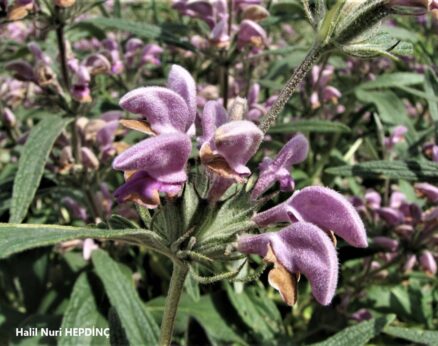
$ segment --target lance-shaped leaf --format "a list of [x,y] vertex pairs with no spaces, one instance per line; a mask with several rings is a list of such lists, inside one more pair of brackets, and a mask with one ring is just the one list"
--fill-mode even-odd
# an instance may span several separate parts
[[10,215],[10,222],[15,223],[21,223],[25,217],[36,192],[42,177],[47,159],[54,143],[56,139],[65,127],[71,120],[59,117],[47,116],[33,128],[27,140],[19,160],[18,169],[14,182]]
[[271,247],[276,260],[291,274],[303,273],[309,281],[311,285],[313,295],[319,303],[326,305],[330,303],[335,293],[338,276],[338,261],[335,248],[330,239],[325,232],[313,224],[305,222],[297,222],[278,232],[267,233],[251,236],[243,236],[239,238],[238,247],[239,251],[245,253],[254,253],[266,258]]
[[50,225],[12,224],[0,224],[0,260],[13,254],[21,252],[28,249],[39,247],[52,245],[69,240],[90,238],[97,239],[112,239],[138,245],[144,245],[154,249],[162,253],[167,253],[167,248],[163,245],[162,238],[154,232],[140,229],[128,229],[108,230],[96,228],[77,227]]
[[99,277],[102,281],[112,306],[116,309],[127,337],[132,345],[157,345],[159,329],[150,313],[145,309],[133,283],[129,281],[122,271],[119,264],[112,259],[107,253],[101,250],[97,250],[93,252],[92,259],[96,271]]
[[[108,324],[105,319],[100,313],[90,284],[85,273],[82,273],[79,277],[76,282],[64,315],[61,327],[64,330],[81,326],[81,328],[107,328]],[[63,346],[87,345],[106,344],[106,340],[105,336],[79,335],[72,335],[70,336],[63,333],[58,340],[58,345]]]
[[337,192],[328,188],[317,186],[312,186],[296,192],[292,197],[285,202],[255,216],[253,220],[262,227],[275,222],[300,221],[310,222],[327,231],[332,231],[352,245],[358,247],[367,247],[367,238],[365,229],[363,223],[355,209],[347,199]]

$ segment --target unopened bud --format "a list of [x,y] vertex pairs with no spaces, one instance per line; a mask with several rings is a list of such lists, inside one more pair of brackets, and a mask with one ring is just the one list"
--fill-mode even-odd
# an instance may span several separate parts
[[9,11],[8,15],[8,19],[11,21],[15,21],[20,20],[26,17],[33,8],[33,0],[16,0]]
[[420,264],[424,271],[428,273],[433,275],[436,274],[437,270],[437,264],[435,259],[430,251],[426,250],[427,251],[424,251],[420,257],[419,262],[420,260]]
[[81,149],[81,153],[82,163],[85,167],[90,169],[93,170],[97,170],[99,167],[99,161],[96,156],[90,149],[86,147],[82,147]]
[[247,100],[243,98],[239,97],[236,97],[233,103],[231,104],[229,112],[229,116],[231,121],[238,120],[242,120],[246,114],[248,110]]
[[76,1],[77,0],[54,0],[55,5],[61,8],[68,8],[74,5]]
[[16,123],[16,118],[14,114],[10,109],[6,107],[3,111],[2,118],[3,122],[10,128],[11,128],[15,127]]
[[260,21],[268,17],[269,16],[269,12],[263,7],[259,5],[249,5],[244,9],[243,14],[243,18],[255,21]]

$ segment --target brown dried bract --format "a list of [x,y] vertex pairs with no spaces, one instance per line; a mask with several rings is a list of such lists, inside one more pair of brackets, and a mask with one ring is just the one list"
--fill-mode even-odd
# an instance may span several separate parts
[[135,130],[146,134],[152,135],[156,135],[156,134],[152,129],[150,125],[147,121],[143,120],[136,120],[122,119],[119,121],[121,125],[129,129]]
[[245,180],[233,170],[222,156],[214,154],[209,144],[205,143],[201,147],[199,155],[200,155],[201,161],[209,170],[218,175],[224,178],[235,180],[237,182],[244,182]]
[[299,272],[297,275],[289,273],[285,267],[278,261],[274,253],[270,244],[268,244],[268,251],[264,259],[267,262],[274,264],[274,268],[269,271],[268,277],[268,281],[271,286],[280,292],[280,294],[284,302],[290,306],[293,306],[297,301],[297,283],[300,277]]

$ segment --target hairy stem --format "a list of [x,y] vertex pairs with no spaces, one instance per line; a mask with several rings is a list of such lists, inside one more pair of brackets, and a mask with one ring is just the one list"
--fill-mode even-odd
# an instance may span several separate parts
[[66,89],[70,89],[70,83],[68,74],[67,63],[66,48],[66,44],[64,34],[64,27],[65,25],[61,13],[62,10],[56,6],[55,8],[57,25],[56,26],[56,32],[57,42],[61,67],[61,72],[62,76],[63,84]]
[[303,61],[295,70],[293,74],[282,89],[277,99],[270,110],[263,119],[260,125],[260,128],[265,134],[269,129],[275,122],[278,116],[281,112],[290,98],[294,93],[299,86],[302,81],[315,63],[319,58],[321,54],[322,50],[319,46],[314,46],[309,52]]
[[176,315],[184,284],[188,271],[188,266],[180,261],[174,260],[173,263],[173,270],[165,305],[164,312],[162,320],[159,345],[162,346],[168,346],[171,344],[175,320]]

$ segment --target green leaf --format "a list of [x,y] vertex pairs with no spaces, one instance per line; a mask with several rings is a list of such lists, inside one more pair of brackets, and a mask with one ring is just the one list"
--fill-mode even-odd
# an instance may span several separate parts
[[371,178],[381,178],[402,179],[412,181],[434,182],[438,182],[438,164],[427,161],[422,162],[412,161],[371,161],[349,166],[349,165],[334,167],[326,169],[326,173],[333,175],[346,176],[357,176]]
[[184,191],[182,204],[183,228],[184,231],[188,230],[192,223],[199,204],[199,199],[197,194],[192,184],[186,184]]
[[370,81],[360,84],[359,88],[365,89],[384,88],[396,87],[403,86],[421,84],[423,83],[425,79],[423,75],[415,73],[405,72],[399,72],[395,73],[389,74],[384,74],[379,76],[374,80]]
[[108,324],[104,318],[99,312],[92,290],[85,273],[83,273],[78,278],[74,286],[73,291],[63,318],[61,328],[64,332],[58,340],[58,345],[62,346],[73,345],[108,345],[110,340],[105,336],[88,336],[84,335],[78,336],[69,336],[65,334],[66,329],[75,328],[108,328]]
[[124,330],[117,312],[113,306],[109,310],[109,314],[110,336],[110,344],[116,346],[129,345],[129,341],[128,341]]
[[298,120],[293,122],[286,124],[277,125],[270,128],[269,133],[272,134],[280,133],[303,132],[326,133],[348,133],[352,131],[349,127],[342,123],[334,121],[322,120]]
[[373,338],[381,333],[384,328],[395,319],[395,315],[387,315],[389,316],[369,320],[347,328],[338,333],[324,341],[316,344],[312,344],[312,346],[361,346],[366,344]]
[[412,126],[410,121],[404,104],[402,101],[393,91],[389,90],[376,91],[366,90],[360,88],[355,91],[357,98],[361,101],[365,103],[371,103],[375,105],[378,111],[380,117],[382,121],[388,124],[394,125],[398,125],[403,124]]
[[416,344],[423,344],[427,345],[434,346],[438,345],[438,331],[428,331],[410,328],[392,327],[389,326],[384,328],[383,333],[399,338],[406,340],[412,341]]
[[156,345],[158,342],[159,330],[157,325],[151,314],[144,309],[143,304],[137,293],[132,282],[127,281],[118,263],[113,260],[107,253],[101,250],[97,250],[92,252],[92,260],[97,274],[102,281],[111,304],[116,310],[126,333],[126,336],[132,345]]
[[69,240],[90,238],[101,239],[111,239],[123,241],[133,244],[140,245],[145,245],[163,252],[167,251],[166,248],[162,243],[162,239],[155,233],[147,230],[137,229],[108,230],[95,228],[62,226],[54,225],[16,224],[0,224],[0,259],[5,258],[13,254],[29,249],[39,247],[52,245]]
[[264,342],[263,344],[273,340],[282,330],[282,318],[274,302],[267,297],[265,290],[255,287],[247,287],[242,293],[236,293],[230,285],[227,285],[227,294],[232,304],[243,321],[256,334],[257,338],[261,338]]
[[54,143],[56,139],[64,128],[73,119],[66,119],[52,116],[48,116],[33,128],[24,146],[23,151],[19,160],[18,169],[14,182],[13,189],[10,220],[11,223],[21,223],[25,217],[36,192],[43,174],[45,164]]
[[413,54],[413,45],[409,42],[402,42],[392,37],[387,32],[379,32],[378,34],[371,38],[341,46],[341,51],[349,55],[362,58],[372,58],[380,56],[385,56],[393,59],[397,59],[397,55],[404,56],[409,56]]
[[155,25],[145,23],[135,22],[131,20],[118,18],[110,18],[100,17],[90,20],[86,20],[78,23],[81,25],[84,23],[92,25],[103,29],[118,30],[133,34],[139,38],[155,40],[161,40],[166,43],[190,50],[194,50],[194,48],[189,42],[184,42],[171,31]]
[[[435,97],[438,96],[438,79],[433,70],[429,69],[426,71],[426,75],[425,90],[426,94],[431,97]],[[430,114],[432,118],[436,125],[434,126],[437,126],[438,122],[438,103],[434,101],[429,101],[429,108]]]
[[[242,338],[231,328],[231,324],[226,321],[225,317],[219,313],[217,306],[223,304],[223,299],[215,299],[215,296],[211,295],[204,295],[198,302],[194,302],[189,296],[183,295],[180,302],[177,314],[178,316],[187,315],[194,318],[202,327],[205,331],[208,338],[215,345],[226,345],[235,343],[242,344],[246,344]],[[158,298],[147,303],[147,310],[161,316],[164,310],[164,298]]]

